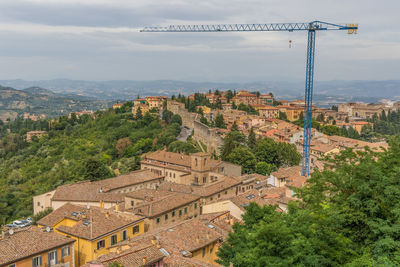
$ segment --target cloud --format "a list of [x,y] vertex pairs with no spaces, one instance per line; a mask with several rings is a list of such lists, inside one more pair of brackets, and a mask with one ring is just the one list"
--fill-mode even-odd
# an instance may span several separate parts
[[[7,65],[0,66],[1,80],[13,77],[36,79],[60,78],[99,79],[186,79],[191,77],[220,80],[243,76],[247,79],[283,77],[289,79],[299,79],[304,76],[306,32],[290,33],[286,32],[224,33],[139,33],[139,29],[146,26],[177,24],[301,22],[311,21],[315,19],[337,23],[360,23],[359,35],[349,36],[343,31],[317,34],[317,78],[324,79],[399,79],[398,74],[393,69],[400,61],[400,34],[397,25],[400,0],[385,0],[380,3],[373,0],[293,0],[289,1],[271,0],[151,0],[137,0],[133,1],[119,0],[1,0],[0,5],[0,56]],[[290,39],[293,44],[292,48],[287,47]]]

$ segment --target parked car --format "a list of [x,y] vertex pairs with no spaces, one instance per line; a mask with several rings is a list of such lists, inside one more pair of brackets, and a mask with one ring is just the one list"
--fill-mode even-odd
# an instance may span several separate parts
[[17,226],[13,224],[7,224],[6,226],[9,228],[17,228]]
[[27,217],[29,218],[25,219],[31,223],[33,222],[33,218],[31,217]]
[[31,223],[31,222],[25,219],[26,220],[21,220],[22,224],[23,222],[23,227],[29,226]]
[[14,225],[19,228],[27,226],[20,220],[17,220],[13,222]]

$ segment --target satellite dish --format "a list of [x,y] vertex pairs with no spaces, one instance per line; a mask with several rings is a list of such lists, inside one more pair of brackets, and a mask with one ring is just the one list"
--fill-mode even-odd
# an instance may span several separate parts
[[9,235],[13,235],[14,234],[14,230],[13,229],[9,229],[8,231]]
[[48,225],[46,228],[46,232],[50,232],[51,230],[51,229]]

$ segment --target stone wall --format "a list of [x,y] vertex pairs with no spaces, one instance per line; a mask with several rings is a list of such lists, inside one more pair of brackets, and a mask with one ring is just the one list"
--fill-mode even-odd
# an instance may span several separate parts
[[193,139],[199,141],[203,143],[207,146],[207,152],[211,153],[215,151],[218,156],[220,153],[220,149],[223,145],[224,141],[218,133],[216,128],[211,128],[204,124],[200,122],[200,114],[188,112],[185,108],[184,104],[173,100],[167,100],[167,109],[172,112],[181,116],[183,126],[193,129],[194,133],[193,135]]

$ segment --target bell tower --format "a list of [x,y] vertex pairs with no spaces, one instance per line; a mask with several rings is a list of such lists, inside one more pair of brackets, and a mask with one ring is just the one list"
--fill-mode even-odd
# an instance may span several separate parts
[[203,185],[208,183],[209,182],[210,162],[210,155],[207,153],[200,152],[191,155],[191,168],[192,180],[192,184],[197,185]]

